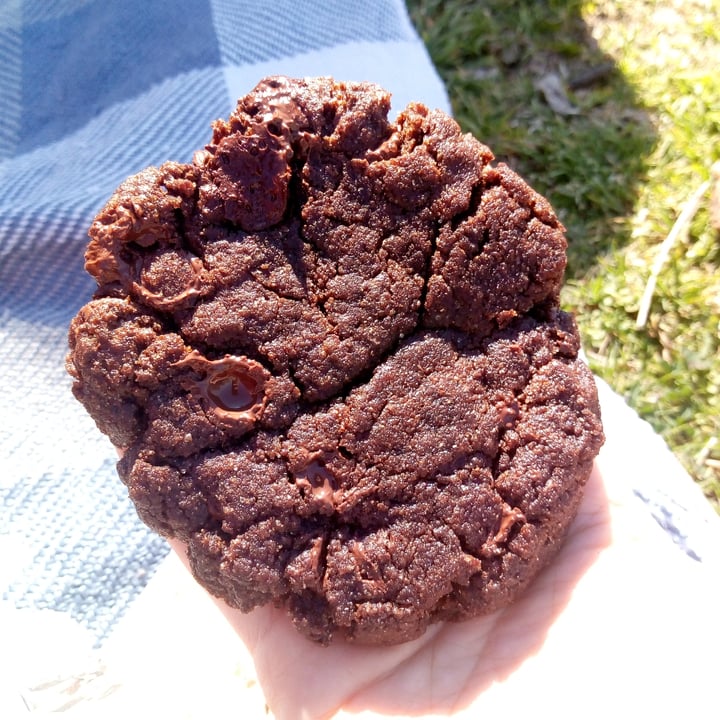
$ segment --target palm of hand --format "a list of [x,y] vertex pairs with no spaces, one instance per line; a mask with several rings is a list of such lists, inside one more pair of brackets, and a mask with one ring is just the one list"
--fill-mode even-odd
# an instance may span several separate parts
[[297,633],[279,610],[263,608],[247,616],[227,610],[228,616],[250,649],[269,704],[278,718],[315,718],[334,717],[338,712],[367,710],[381,715],[451,713],[472,707],[475,699],[495,684],[508,681],[523,659],[538,651],[549,627],[568,602],[573,586],[610,541],[606,502],[598,477],[593,477],[578,517],[559,556],[520,601],[509,608],[486,617],[460,623],[433,625],[419,640],[389,648],[365,647],[341,643],[324,648],[312,644]]

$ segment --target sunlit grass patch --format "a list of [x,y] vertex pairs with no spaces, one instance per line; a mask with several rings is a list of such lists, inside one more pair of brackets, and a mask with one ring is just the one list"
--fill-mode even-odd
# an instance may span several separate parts
[[710,179],[710,168],[720,157],[720,0],[617,0],[610,2],[411,0],[409,8],[448,87],[458,121],[550,198],[567,229],[570,246],[565,304],[576,312],[592,370],[607,379],[664,437],[719,509],[720,497],[720,237],[710,223],[709,189],[699,199],[686,227],[681,228],[657,276],[646,321],[638,327],[638,311],[659,250],[689,199]]

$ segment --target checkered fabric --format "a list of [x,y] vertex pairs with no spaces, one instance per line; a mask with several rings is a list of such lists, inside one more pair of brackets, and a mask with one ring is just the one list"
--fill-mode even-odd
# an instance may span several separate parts
[[[69,613],[102,643],[167,552],[167,545],[141,525],[114,470],[115,452],[73,397],[64,367],[69,320],[93,293],[94,283],[83,271],[83,253],[91,220],[123,178],[147,166],[169,160],[184,162],[210,139],[210,121],[228,115],[237,100],[267,74],[331,75],[344,80],[374,80],[392,91],[395,110],[415,99],[448,111],[447,97],[400,0],[314,2],[310,0],[192,0],[0,0],[0,498],[0,588],[3,602],[18,608],[48,608]],[[690,554],[702,557],[702,543],[690,543],[693,526],[653,484],[637,490]]]
[[115,472],[115,452],[72,396],[64,365],[69,321],[93,293],[94,283],[82,268],[90,221],[124,177],[165,160],[189,161],[193,151],[209,141],[211,120],[229,115],[237,100],[267,74],[330,75],[346,80],[374,80],[393,92],[393,106],[399,109],[413,99],[448,110],[447,96],[399,0],[311,2],[307,0],[195,0],[186,3],[175,0],[3,0],[0,4],[0,422],[0,588],[3,600],[18,607],[47,608],[68,612],[102,641],[167,552],[166,543],[141,525]]

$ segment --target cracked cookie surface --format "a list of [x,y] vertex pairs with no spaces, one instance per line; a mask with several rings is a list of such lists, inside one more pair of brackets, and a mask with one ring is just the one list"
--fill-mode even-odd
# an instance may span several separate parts
[[68,363],[76,396],[124,455],[117,468],[142,519],[157,532],[185,541],[195,576],[208,590],[245,611],[269,602],[285,607],[302,633],[325,644],[337,636],[364,643],[396,643],[418,636],[430,622],[476,616],[510,603],[554,553],[575,513],[602,437],[595,383],[578,357],[579,339],[572,318],[557,307],[567,248],[562,227],[547,202],[445,114],[412,104],[390,123],[388,94],[373,84],[275,77],[260,82],[226,121],[216,121],[211,142],[188,164],[170,163],[143,171],[121,185],[90,228],[86,265],[99,290],[72,322]]

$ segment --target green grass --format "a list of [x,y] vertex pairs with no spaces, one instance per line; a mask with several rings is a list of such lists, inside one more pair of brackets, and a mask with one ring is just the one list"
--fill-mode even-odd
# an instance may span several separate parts
[[[658,276],[647,321],[642,328],[635,325],[640,303],[659,249],[688,199],[710,176],[710,166],[720,158],[720,0],[616,0],[612,2],[468,0],[408,0],[411,15],[447,85],[457,120],[550,199],[568,230],[569,260],[563,303],[576,313],[590,364],[658,430],[720,511],[720,237],[709,221],[709,192],[704,195],[685,232],[680,234]],[[551,73],[561,78],[572,115],[555,111],[538,85]]]

